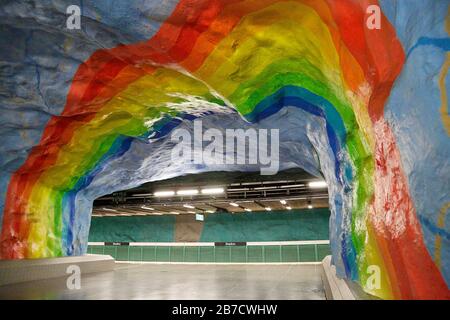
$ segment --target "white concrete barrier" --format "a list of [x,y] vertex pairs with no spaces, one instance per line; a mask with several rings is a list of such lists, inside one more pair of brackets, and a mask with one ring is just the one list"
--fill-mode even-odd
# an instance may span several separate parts
[[0,285],[4,285],[23,282],[46,279],[69,276],[68,272],[68,267],[74,265],[79,267],[82,274],[109,271],[114,270],[115,261],[111,256],[105,255],[93,255],[89,254],[82,256],[64,257],[40,259],[3,260],[0,260]]
[[331,264],[331,256],[326,256],[322,261],[323,270],[322,277],[322,281],[324,285],[325,293],[327,300],[357,300],[357,297],[353,293],[347,284],[346,281],[337,277],[336,272],[335,266]]

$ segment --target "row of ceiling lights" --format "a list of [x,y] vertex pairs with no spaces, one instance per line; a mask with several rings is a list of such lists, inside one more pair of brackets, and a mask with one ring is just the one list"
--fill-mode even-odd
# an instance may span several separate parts
[[[154,196],[159,197],[168,197],[176,195],[182,196],[191,195],[195,195],[199,193],[199,190],[195,189],[182,189],[184,190],[172,191],[173,190],[158,191],[154,193]],[[205,188],[201,189],[200,193],[206,195],[220,194],[224,192],[224,188],[216,187],[212,187],[210,188]],[[323,188],[327,187],[326,181],[312,181],[307,185],[311,188]],[[144,205],[140,207],[145,210],[154,211],[151,213],[157,215],[161,215],[164,213],[156,212],[155,213],[155,209]],[[234,202],[231,202],[230,205],[234,207],[239,207],[243,209],[247,212],[252,212],[251,208],[245,208]],[[280,203],[284,206],[286,210],[290,210],[293,208],[288,205],[286,200],[280,200]],[[193,205],[185,204],[182,206],[189,209],[196,209]],[[117,212],[116,209],[107,208],[103,208],[104,211],[110,211]],[[167,212],[163,214],[174,214],[178,215],[180,213],[175,211]],[[313,207],[310,200],[308,202],[308,209],[312,209]],[[265,211],[272,211],[271,207],[265,207]],[[207,210],[203,212],[209,213],[213,213],[215,211]],[[188,213],[196,214],[196,211],[188,211]]]
[[[210,195],[221,194],[225,192],[224,188],[220,187],[209,187],[207,188],[203,188],[199,191],[198,189],[183,189],[175,191],[171,190],[156,191],[153,195],[156,197],[169,197],[177,195],[178,196],[191,196],[200,194],[205,195]],[[323,188],[327,187],[327,183],[324,181],[312,181],[307,184],[311,188]]]
[[[228,203],[234,207],[239,207],[243,209],[248,212],[252,212],[252,210],[248,208],[244,207],[243,207],[237,203],[233,202]],[[290,210],[293,208],[288,205],[286,200],[280,200],[280,203],[284,206],[286,210]],[[155,209],[144,205],[140,208],[151,211],[155,211]],[[195,209],[197,208],[189,204],[184,204],[183,207],[190,209]],[[103,208],[104,211],[110,211],[117,212],[117,210],[115,209],[107,208]],[[308,200],[308,209],[312,209],[313,207],[310,200]],[[179,214],[179,212],[173,211],[169,212],[166,212],[166,214]],[[264,209],[267,211],[272,211],[272,207],[265,207]],[[210,213],[214,213],[214,211],[212,210],[207,210],[203,212]],[[189,213],[195,214],[198,212],[192,211],[186,211]],[[152,214],[161,215],[162,213],[157,212],[153,212]]]
[[221,194],[225,192],[224,188],[218,187],[214,187],[212,188],[204,188],[199,191],[198,189],[184,189],[176,191],[176,192],[172,190],[158,191],[154,193],[155,198],[156,197],[170,197],[175,195],[180,196],[188,196],[197,195],[200,193],[204,195],[210,195]]

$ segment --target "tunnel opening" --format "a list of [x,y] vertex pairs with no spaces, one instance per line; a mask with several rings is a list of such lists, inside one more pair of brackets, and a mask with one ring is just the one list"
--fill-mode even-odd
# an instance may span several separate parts
[[[282,299],[324,299],[326,295],[322,282],[321,262],[330,252],[328,231],[329,216],[327,188],[323,181],[295,167],[272,175],[261,176],[259,172],[209,172],[156,181],[95,199],[89,234],[88,254],[111,255],[120,266],[123,274],[129,267],[131,273],[145,274],[141,281],[143,286],[154,287],[155,283],[167,278],[161,291],[151,295],[161,297],[198,299],[214,297],[238,299],[258,296]],[[130,273],[127,287],[134,288],[134,277]],[[187,290],[174,290],[181,282]],[[264,276],[264,281],[258,279]]]
[[[210,242],[229,243],[272,241],[311,240],[329,240],[328,231],[329,218],[327,189],[324,183],[317,187],[318,179],[300,169],[289,169],[272,176],[263,177],[256,173],[234,172],[211,172],[184,176],[145,184],[141,186],[100,197],[94,201],[93,217],[96,221],[90,231],[89,242]],[[155,217],[154,222],[159,216],[170,217],[172,224],[164,226],[164,234],[158,234],[158,227],[150,226],[150,230],[136,233],[119,224],[112,225],[113,231],[102,224],[109,222],[104,217]],[[317,211],[317,225],[313,220]],[[298,227],[291,226],[289,220]],[[172,190],[174,195],[168,195]],[[297,210],[303,210],[301,215]],[[308,186],[311,181],[313,187]]]

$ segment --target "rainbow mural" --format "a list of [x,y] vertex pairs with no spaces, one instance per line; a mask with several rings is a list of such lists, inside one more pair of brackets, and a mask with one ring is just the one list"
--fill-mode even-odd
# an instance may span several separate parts
[[[326,135],[318,147],[331,160],[322,170],[330,186],[330,203],[333,215],[330,225],[333,259],[339,274],[360,283],[365,291],[385,299],[448,299],[449,227],[445,223],[450,188],[442,189],[443,195],[436,202],[447,204],[441,211],[422,215],[417,209],[420,195],[410,189],[412,167],[409,162],[422,156],[407,154],[404,139],[399,138],[404,121],[391,111],[401,105],[415,110],[411,99],[406,102],[404,97],[413,68],[409,62],[427,55],[439,64],[436,95],[440,97],[434,134],[444,153],[448,154],[448,114],[446,77],[449,64],[449,40],[448,36],[449,24],[447,1],[407,3],[369,0],[354,1],[334,0],[183,0],[162,5],[149,1],[156,22],[139,29],[143,38],[91,50],[91,43],[84,50],[87,55],[72,74],[52,65],[53,72],[69,74],[63,108],[57,112],[47,111],[50,115],[23,159],[6,177],[0,251],[1,259],[26,259],[82,254],[86,251],[90,207],[81,204],[80,196],[101,171],[108,170],[110,162],[126,155],[134,141],[148,141],[155,137],[163,137],[180,123],[228,108],[235,109],[246,121],[256,124],[276,114],[286,107],[295,107],[323,121]],[[433,22],[431,32],[440,32],[438,37],[422,37],[413,43],[407,43],[405,22],[395,16],[396,9],[412,12],[422,6],[443,19]],[[24,46],[16,49],[25,52],[24,62],[37,72],[37,92],[44,105],[52,104],[44,97],[59,81],[45,82],[44,74],[37,71],[43,63],[34,50],[51,50],[27,45],[34,35],[27,34]],[[100,9],[101,4],[83,3],[83,14],[113,27],[117,21]],[[369,29],[366,24],[369,5],[381,6],[381,29]],[[374,265],[380,269],[381,287],[370,286],[368,268]],[[448,188],[449,168],[448,157],[435,161],[443,170],[440,178]],[[85,29],[83,36],[88,39],[103,36]],[[63,45],[82,52],[83,46],[73,47],[68,37]],[[126,19],[132,18],[137,6],[121,4],[130,7]],[[72,30],[71,38],[79,36]]]

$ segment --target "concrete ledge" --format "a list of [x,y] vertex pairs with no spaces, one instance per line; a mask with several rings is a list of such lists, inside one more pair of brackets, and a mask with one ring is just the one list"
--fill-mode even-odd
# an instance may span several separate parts
[[337,277],[336,272],[335,266],[331,265],[331,256],[326,256],[322,262],[323,269],[322,276],[322,281],[324,285],[325,293],[327,300],[357,300],[357,298],[349,287],[346,281]]
[[91,255],[90,254],[82,256],[63,257],[42,259],[12,260],[0,260],[0,286],[3,285],[23,282],[69,276],[66,272],[68,266],[73,265],[79,266],[82,274],[109,271],[114,270],[115,261],[111,256],[105,255]]

